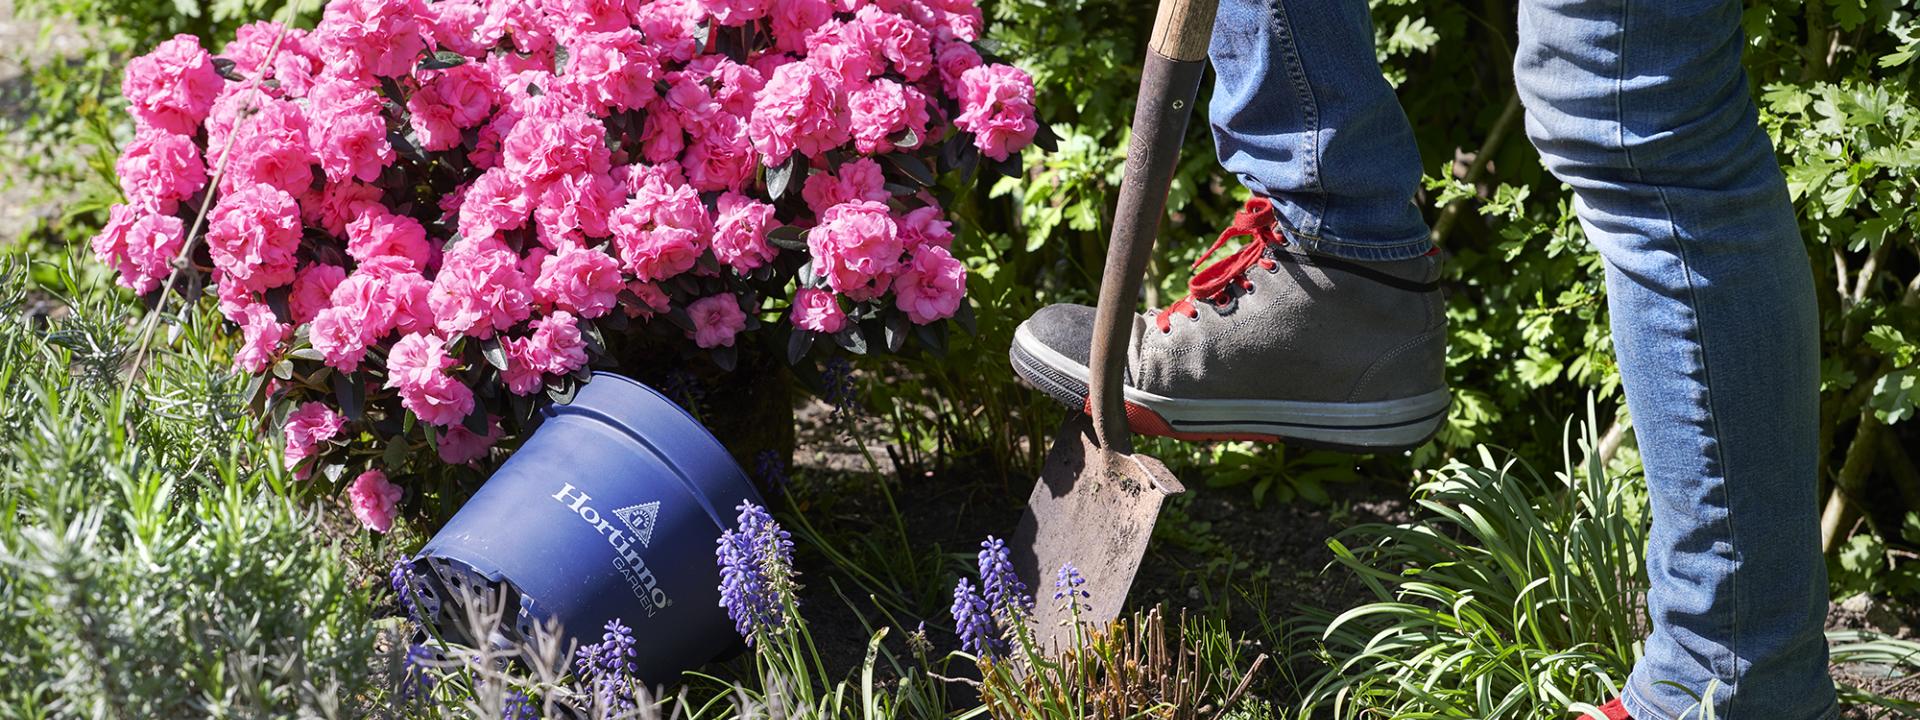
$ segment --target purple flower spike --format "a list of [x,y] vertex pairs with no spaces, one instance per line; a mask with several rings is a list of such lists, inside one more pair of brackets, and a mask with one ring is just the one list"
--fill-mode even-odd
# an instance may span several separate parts
[[1073,564],[1067,562],[1058,569],[1054,598],[1064,608],[1075,614],[1091,610],[1091,605],[1083,602],[1090,597],[1090,593],[1082,588],[1086,580]]
[[970,580],[963,577],[955,587],[953,604],[951,609],[960,637],[962,650],[983,659],[993,660],[1005,655],[1006,645],[998,630],[988,602],[974,588]]
[[775,522],[765,508],[743,501],[739,507],[738,526],[720,536],[716,553],[721,572],[720,604],[734,621],[738,632],[751,644],[759,633],[777,634],[785,627],[787,603],[797,603],[792,594],[798,589],[791,559],[793,544],[788,533]]
[[583,646],[576,651],[576,665],[581,679],[590,680],[598,695],[600,705],[610,711],[617,712],[633,709],[633,702],[626,690],[635,671],[636,641],[630,628],[616,618],[607,623],[600,643]]
[[1021,617],[1031,613],[1033,601],[1027,594],[1027,588],[1015,573],[1004,541],[989,535],[982,543],[978,558],[978,568],[981,579],[981,589],[994,614],[1006,624],[1011,625]]

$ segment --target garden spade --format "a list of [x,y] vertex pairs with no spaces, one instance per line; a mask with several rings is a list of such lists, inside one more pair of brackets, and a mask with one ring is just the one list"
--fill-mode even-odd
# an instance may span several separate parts
[[1012,550],[1017,571],[1040,598],[1034,613],[1036,639],[1047,651],[1064,647],[1071,636],[1071,610],[1048,593],[1061,566],[1071,564],[1086,580],[1077,619],[1099,629],[1118,616],[1140,564],[1164,499],[1185,489],[1159,460],[1132,452],[1128,418],[1121,391],[1135,308],[1205,62],[1217,0],[1161,0],[1144,64],[1117,210],[1099,292],[1091,343],[1087,413],[1067,420],[1058,432],[1016,532]]

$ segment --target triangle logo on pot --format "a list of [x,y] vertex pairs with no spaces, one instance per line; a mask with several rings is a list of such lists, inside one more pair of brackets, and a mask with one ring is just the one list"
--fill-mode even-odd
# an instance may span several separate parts
[[631,529],[642,547],[649,547],[651,537],[654,531],[661,504],[659,500],[614,510],[614,514]]

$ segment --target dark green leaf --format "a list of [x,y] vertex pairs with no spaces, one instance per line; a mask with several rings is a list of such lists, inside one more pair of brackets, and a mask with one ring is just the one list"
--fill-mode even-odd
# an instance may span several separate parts
[[902,153],[893,153],[883,156],[887,161],[912,180],[922,186],[933,186],[936,182],[936,178],[931,169],[918,157],[910,154]]
[[914,326],[915,335],[926,349],[937,358],[945,359],[947,349],[947,324],[943,321],[937,321],[931,324]]
[[814,341],[814,332],[801,328],[793,327],[789,333],[786,351],[788,365],[796,365],[803,359],[810,350]]
[[481,341],[482,356],[488,364],[503,372],[508,370],[508,359],[498,336]]
[[460,53],[450,50],[441,50],[423,59],[419,64],[420,69],[434,70],[447,69],[465,64],[469,59]]
[[487,408],[481,403],[476,402],[472,410],[463,419],[463,426],[469,431],[477,435],[484,436],[488,433]]
[[858,325],[853,323],[848,323],[847,326],[833,336],[837,344],[844,349],[856,355],[865,355],[868,351],[868,346],[866,338]]
[[1033,144],[1045,152],[1052,153],[1058,152],[1058,136],[1050,125],[1041,122],[1034,138]]
[[918,133],[913,129],[909,127],[890,137],[888,141],[900,150],[910,150],[919,147],[921,139]]
[[905,344],[910,324],[906,316],[901,313],[891,313],[884,319],[884,334],[887,350],[891,353],[899,353]]
[[807,239],[807,230],[794,225],[782,225],[767,232],[767,239],[769,243],[779,248],[788,250],[803,251],[808,250]]
[[785,161],[776,166],[770,166],[766,168],[766,181],[770,199],[777,201],[782,198],[789,188],[793,185],[800,168],[801,157],[798,153],[790,154]]
[[231,59],[216,57],[212,59],[212,63],[218,75],[224,79],[231,81],[240,81],[244,79],[236,70],[236,62]]
[[978,335],[976,316],[970,302],[963,297],[952,319],[959,324],[964,331],[970,335]]
[[716,366],[724,372],[731,372],[735,369],[737,362],[737,350],[732,346],[722,346],[712,349],[711,354]]
[[338,406],[343,414],[350,420],[360,420],[364,412],[365,392],[364,383],[357,373],[336,372],[331,378]]
[[576,394],[578,385],[571,377],[561,376],[550,378],[546,384],[546,395],[556,403],[565,404],[570,404]]

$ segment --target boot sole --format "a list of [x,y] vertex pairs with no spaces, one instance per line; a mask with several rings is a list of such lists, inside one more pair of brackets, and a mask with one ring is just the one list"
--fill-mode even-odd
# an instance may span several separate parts
[[[1354,403],[1271,400],[1171,398],[1127,387],[1123,391],[1129,425],[1134,433],[1193,441],[1222,441],[1235,440],[1270,442],[1363,454],[1404,451],[1426,443],[1445,422],[1451,394],[1444,388],[1410,398]],[[1069,407],[1088,410],[1088,368],[1037,341],[1023,326],[1017,329],[1009,357],[1018,377]]]

